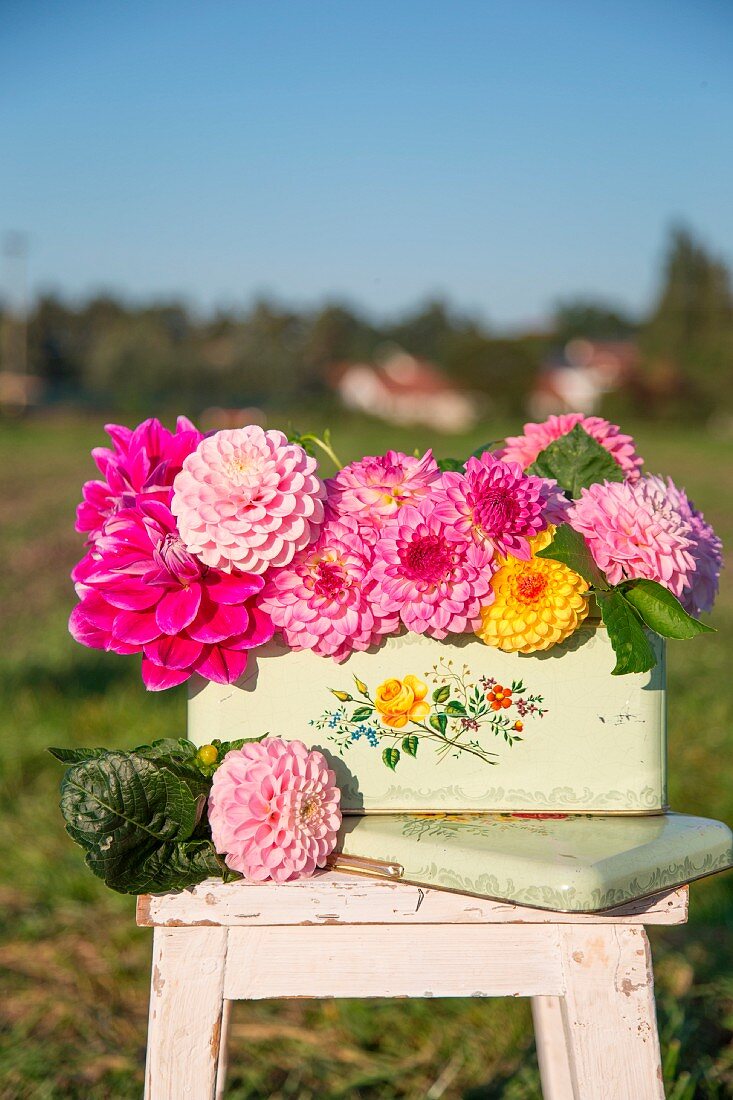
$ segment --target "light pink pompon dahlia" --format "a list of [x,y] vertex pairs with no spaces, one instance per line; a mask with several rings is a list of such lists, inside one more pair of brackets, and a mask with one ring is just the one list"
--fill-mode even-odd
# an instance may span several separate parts
[[70,616],[69,629],[75,640],[87,646],[123,654],[142,653],[142,676],[147,689],[156,691],[179,685],[195,673],[218,683],[232,683],[245,671],[248,651],[271,639],[274,629],[268,616],[259,608],[257,598],[265,582],[261,576],[227,573],[205,567],[188,553],[180,540],[170,508],[158,501],[142,499],[137,508],[123,510],[108,520],[89,551],[72,572],[80,601]]
[[506,438],[506,446],[495,453],[506,460],[517,462],[525,469],[532,464],[537,457],[550,443],[571,431],[578,424],[611,454],[628,479],[636,479],[639,475],[644,460],[636,453],[633,437],[621,433],[619,427],[602,418],[594,416],[587,417],[580,413],[569,413],[551,417],[541,423],[528,423],[524,425],[524,435]]
[[678,488],[670,478],[664,479],[658,476],[651,476],[646,480],[656,485],[666,498],[668,506],[676,511],[689,523],[691,544],[689,549],[695,564],[695,569],[680,599],[688,613],[695,615],[712,610],[717,595],[722,564],[722,543],[710,524],[706,522],[702,513],[696,509],[683,490]]
[[431,500],[426,500],[418,507],[406,506],[383,529],[376,547],[371,576],[376,588],[370,598],[381,615],[397,614],[409,631],[443,639],[450,633],[463,633],[476,627],[480,620],[480,608],[491,601],[491,578],[496,565],[491,549],[464,538],[438,516]]
[[157,419],[148,419],[133,429],[108,423],[105,428],[112,442],[112,448],[101,447],[93,449],[92,456],[103,478],[89,481],[83,485],[83,499],[77,508],[76,531],[88,533],[90,542],[96,537],[106,520],[122,509],[134,506],[138,495],[169,504],[174,479],[181,469],[184,459],[199,445],[202,435],[186,417],[178,417],[175,432],[168,431]]
[[341,821],[340,792],[325,758],[318,750],[309,751],[302,742],[269,737],[228,753],[214,774],[208,804],[208,815],[214,845],[229,867],[251,881],[260,882],[270,879],[283,882],[313,874],[317,868],[322,868],[335,846]]
[[294,554],[314,540],[323,521],[325,488],[316,475],[317,461],[296,444],[289,443],[282,432],[250,425],[240,429],[224,430],[202,440],[195,452],[186,459],[174,483],[172,510],[177,519],[181,537],[187,549],[206,565],[223,570],[237,569],[261,575],[270,567],[280,567],[291,561]]
[[366,580],[372,563],[374,539],[365,540],[355,519],[349,516],[326,520],[316,543],[297,553],[291,564],[273,572],[261,600],[261,607],[268,614],[290,648],[296,650],[309,649],[340,662],[354,650],[363,650],[380,641],[383,636],[396,630],[399,624],[398,616],[381,614],[373,604],[371,597],[374,581]]
[[352,515],[362,524],[380,526],[407,504],[417,504],[426,497],[441,474],[430,449],[420,458],[389,450],[385,455],[366,457],[345,467],[327,483],[329,507],[338,515]]
[[663,481],[654,477],[645,477],[632,482],[594,484],[583,491],[568,513],[569,523],[585,537],[594,559],[612,585],[627,579],[645,578],[659,582],[680,599],[690,587],[695,571],[691,522],[680,511]]
[[556,485],[541,478],[525,474],[519,464],[502,460],[485,451],[480,458],[472,457],[466,462],[465,473],[445,472],[433,495],[435,512],[447,525],[452,526],[464,537],[503,556],[510,555],[527,561],[530,556],[529,539],[547,526],[548,499],[557,497]]

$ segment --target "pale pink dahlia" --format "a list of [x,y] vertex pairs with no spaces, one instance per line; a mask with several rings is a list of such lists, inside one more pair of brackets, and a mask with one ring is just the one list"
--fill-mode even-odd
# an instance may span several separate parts
[[383,528],[375,552],[371,575],[376,587],[371,597],[373,605],[384,615],[397,613],[408,630],[441,639],[449,633],[462,633],[475,628],[480,621],[480,609],[491,601],[491,577],[496,566],[491,549],[461,537],[452,525],[440,519],[430,499],[418,507],[406,506]]
[[557,489],[554,484],[536,476],[526,475],[517,463],[504,461],[487,451],[478,458],[472,457],[466,462],[465,473],[445,472],[433,496],[434,507],[443,522],[455,528],[462,536],[501,554],[529,560],[530,554],[529,539],[547,526],[546,512],[550,497],[556,506]]
[[594,559],[613,585],[625,579],[646,578],[663,584],[680,599],[689,587],[695,571],[691,522],[678,509],[670,498],[664,482],[659,478],[645,477],[632,482],[595,484],[581,491],[581,496],[569,511],[569,523],[585,537]]
[[327,483],[329,505],[338,515],[353,515],[360,523],[380,526],[406,504],[417,504],[426,497],[441,475],[430,449],[420,458],[389,450],[385,455],[367,457],[345,467]]
[[261,600],[261,608],[268,613],[290,649],[311,649],[318,654],[331,656],[339,663],[353,650],[363,650],[380,641],[383,636],[396,630],[399,622],[397,615],[383,615],[372,604],[371,593],[375,582],[366,579],[373,559],[373,540],[365,541],[354,518],[346,516],[325,522],[316,542],[298,553],[290,564],[273,572]]
[[689,523],[691,544],[689,549],[695,564],[695,569],[686,588],[680,598],[683,605],[690,614],[696,615],[712,610],[717,594],[722,563],[722,543],[710,524],[706,522],[703,515],[689,499],[684,491],[676,486],[670,478],[665,479],[651,475],[647,480],[655,484],[666,497],[669,507],[674,509]]
[[213,777],[208,803],[208,815],[214,845],[229,867],[251,881],[260,882],[268,879],[283,882],[313,874],[317,868],[322,868],[335,846],[341,821],[340,792],[323,754],[315,750],[309,751],[301,741],[286,742],[279,738],[268,738],[227,753]]
[[232,683],[245,671],[248,650],[269,640],[275,631],[268,616],[258,607],[256,598],[265,583],[260,576],[209,570],[187,552],[180,539],[170,509],[158,501],[141,500],[136,509],[123,510],[108,520],[94,544],[72,573],[80,600],[70,617],[69,628],[74,639],[87,646],[125,654],[142,652],[142,677],[149,690],[160,690],[185,682],[194,672],[219,683]]
[[120,510],[134,506],[137,497],[141,495],[169,503],[174,479],[181,469],[184,460],[198,445],[203,436],[186,417],[178,417],[175,432],[170,432],[156,419],[148,419],[133,429],[109,423],[104,427],[112,442],[112,448],[101,447],[93,449],[92,456],[102,475],[102,480],[92,480],[85,483],[82,490],[83,498],[77,509],[76,531],[88,533],[92,542],[106,520]]
[[325,488],[316,475],[317,461],[298,445],[289,443],[282,432],[251,425],[240,429],[224,430],[204,439],[187,459],[175,480],[172,507],[184,545],[205,564],[223,570],[238,569],[259,575],[271,567],[280,567],[291,561],[294,554],[314,539],[323,521]]
[[611,454],[628,479],[638,478],[644,460],[637,455],[633,438],[622,433],[618,426],[596,416],[587,417],[580,413],[568,413],[557,416],[553,415],[541,423],[528,423],[524,425],[524,435],[506,438],[506,446],[494,453],[506,460],[517,462],[525,470],[549,444],[569,432],[578,424]]

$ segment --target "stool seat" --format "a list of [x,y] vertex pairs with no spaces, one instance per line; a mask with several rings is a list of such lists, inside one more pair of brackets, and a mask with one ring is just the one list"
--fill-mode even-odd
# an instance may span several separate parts
[[601,914],[557,913],[394,881],[328,871],[310,879],[279,885],[210,880],[180,893],[138,898],[138,924],[155,927],[145,1094],[147,1100],[207,1100],[224,1096],[226,1036],[231,1001],[241,999],[306,997],[441,997],[527,996],[531,997],[544,1099],[558,1100],[664,1100],[655,1014],[651,957],[644,924],[680,924],[687,919],[687,887],[627,903]]

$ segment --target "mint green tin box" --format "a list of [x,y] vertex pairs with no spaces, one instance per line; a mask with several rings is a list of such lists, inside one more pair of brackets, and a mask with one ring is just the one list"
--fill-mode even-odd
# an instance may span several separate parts
[[604,628],[585,624],[570,639],[543,654],[507,654],[468,636],[441,642],[409,633],[390,638],[378,649],[354,654],[341,665],[308,651],[292,652],[276,641],[251,654],[246,674],[231,687],[194,679],[189,693],[188,736],[197,744],[264,734],[302,740],[326,754],[336,772],[346,814],[459,811],[654,815],[666,809],[666,706],[664,642],[653,636],[658,662],[651,672],[616,677],[611,674],[616,659]]

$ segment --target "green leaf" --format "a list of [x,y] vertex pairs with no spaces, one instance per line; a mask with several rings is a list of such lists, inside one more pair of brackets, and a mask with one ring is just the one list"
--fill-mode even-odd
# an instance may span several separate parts
[[360,706],[352,713],[351,720],[355,722],[360,722],[370,718],[373,713],[373,708],[369,706]]
[[400,751],[395,747],[388,747],[383,750],[382,757],[383,762],[392,770],[395,770],[400,758]]
[[429,723],[431,727],[444,736],[447,726],[447,715],[444,713],[432,713],[429,718]]
[[82,762],[86,760],[97,758],[106,754],[109,750],[102,748],[79,748],[75,749],[51,747],[47,750],[54,758],[67,765],[71,765]]
[[402,750],[412,757],[416,757],[419,743],[419,738],[415,735],[409,735],[402,739]]
[[451,472],[462,471],[464,467],[464,461],[460,459],[450,458],[445,458],[441,459],[437,459],[436,462],[439,470],[442,472],[450,471]]
[[61,808],[69,834],[84,850],[89,868],[110,887],[122,893],[160,892],[181,889],[210,876],[222,876],[222,867],[211,842],[205,835],[206,824],[203,816],[210,782],[183,762],[151,758],[139,752],[111,752],[77,763],[67,770],[61,784]]
[[466,716],[466,711],[465,706],[460,702],[456,700],[451,700],[446,704],[445,712],[448,716],[453,717]]
[[596,590],[606,590],[610,587],[602,570],[596,565],[583,535],[576,531],[567,524],[560,524],[557,528],[550,544],[542,550],[536,552],[536,556],[561,562],[580,575]]
[[570,432],[549,444],[538,456],[528,469],[529,473],[553,479],[574,499],[580,496],[580,490],[601,481],[623,481],[624,473],[608,451],[594,439],[578,424]]
[[434,690],[432,694],[432,700],[436,703],[444,703],[448,698],[450,694],[450,687],[447,685],[442,685]]
[[714,629],[689,615],[675,596],[661,584],[650,580],[642,579],[622,584],[621,590],[626,601],[631,604],[649,627],[663,637],[686,640],[706,632],[714,632]]
[[597,597],[601,614],[617,659],[616,665],[612,671],[613,676],[631,673],[640,673],[652,669],[656,663],[656,656],[635,609],[628,603],[621,592],[616,590],[598,593]]
[[491,451],[499,444],[504,442],[504,440],[499,439],[493,440],[481,445],[473,451],[469,457],[474,457],[479,458],[487,451]]

